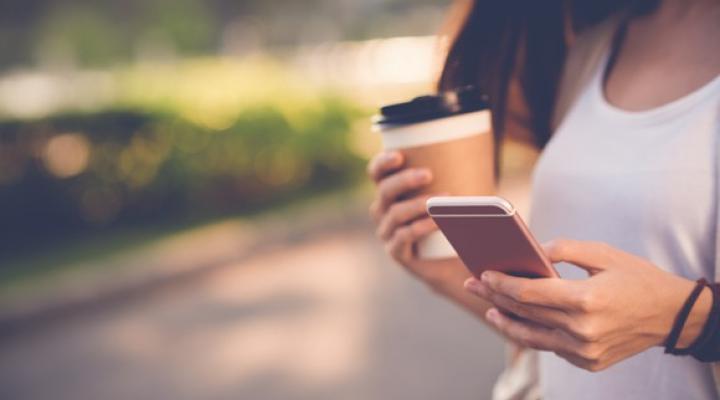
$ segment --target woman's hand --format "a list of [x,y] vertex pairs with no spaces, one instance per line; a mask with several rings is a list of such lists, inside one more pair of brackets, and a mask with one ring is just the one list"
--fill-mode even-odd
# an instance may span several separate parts
[[[513,277],[498,272],[486,271],[479,280],[472,278],[466,281],[465,286],[468,290],[496,305],[485,314],[489,322],[508,337],[522,345],[541,350],[552,351],[577,366],[592,371],[599,371],[651,347],[663,345],[678,312],[694,287],[694,282],[661,270],[646,260],[616,249],[604,243],[558,240],[545,246],[545,250],[552,263],[569,262],[587,271],[590,275],[589,279],[572,281],[558,278],[532,279]],[[688,347],[701,331],[711,306],[711,292],[705,288],[691,313],[678,343],[679,348]]]
[[414,249],[416,242],[438,229],[426,210],[426,202],[430,195],[412,196],[432,182],[432,172],[425,168],[405,168],[403,154],[395,151],[381,153],[374,157],[368,165],[368,173],[377,186],[376,196],[370,207],[370,214],[377,226],[376,234],[384,242],[386,251],[407,270],[436,289],[447,286],[450,279],[456,286],[458,278],[466,279],[469,275],[458,259],[438,261],[417,259]]
[[387,252],[397,261],[406,266],[414,261],[413,244],[438,228],[426,213],[425,201],[431,196],[422,196],[410,197],[410,195],[428,185],[432,179],[431,171],[424,168],[404,168],[404,160],[401,152],[392,151],[378,154],[370,162],[368,166],[368,173],[377,185],[377,192],[374,200],[370,208],[370,213],[377,225],[377,236],[385,243]]
[[429,196],[419,196],[411,197],[413,193],[427,186],[433,179],[428,169],[405,168],[402,154],[398,152],[383,152],[374,157],[368,165],[368,173],[377,185],[377,193],[369,211],[377,225],[377,235],[385,244],[387,252],[408,271],[425,283],[436,292],[449,299],[482,319],[489,306],[487,302],[474,296],[463,289],[462,283],[471,275],[458,258],[438,260],[423,260],[416,257],[414,246],[417,241],[436,230],[436,226],[427,213],[425,203]]

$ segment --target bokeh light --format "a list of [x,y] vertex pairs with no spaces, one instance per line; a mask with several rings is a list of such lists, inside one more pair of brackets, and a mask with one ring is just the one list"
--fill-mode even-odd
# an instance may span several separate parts
[[43,160],[46,167],[50,173],[60,178],[67,178],[72,177],[81,173],[87,168],[91,153],[91,147],[89,142],[84,135],[77,133],[65,133],[54,136],[48,141],[43,153]]

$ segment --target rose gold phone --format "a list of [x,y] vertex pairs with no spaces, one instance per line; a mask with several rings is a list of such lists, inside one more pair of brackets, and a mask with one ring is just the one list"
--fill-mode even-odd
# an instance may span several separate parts
[[495,270],[517,276],[537,278],[542,277],[558,277],[557,273],[541,249],[512,205],[505,199],[493,196],[477,196],[469,197],[462,196],[458,197],[432,197],[427,202],[427,209],[430,215],[458,254],[460,258],[473,275],[477,277],[485,270]]

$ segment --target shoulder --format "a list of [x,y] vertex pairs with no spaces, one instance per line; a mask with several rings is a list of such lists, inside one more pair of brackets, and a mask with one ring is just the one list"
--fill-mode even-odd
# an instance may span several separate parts
[[552,126],[556,128],[574,101],[579,91],[590,78],[597,65],[602,59],[607,49],[610,45],[620,23],[623,15],[617,14],[609,17],[603,21],[584,29],[573,36],[569,41],[567,54],[558,88]]

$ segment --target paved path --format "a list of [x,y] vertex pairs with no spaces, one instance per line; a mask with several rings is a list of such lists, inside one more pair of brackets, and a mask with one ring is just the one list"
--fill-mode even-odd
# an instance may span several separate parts
[[320,236],[258,255],[239,264],[217,269],[202,278],[149,293],[138,298],[56,322],[23,335],[0,339],[0,399],[263,399],[485,399],[502,364],[502,344],[481,323],[432,294],[388,261],[365,227]]

